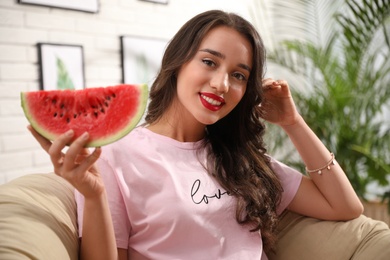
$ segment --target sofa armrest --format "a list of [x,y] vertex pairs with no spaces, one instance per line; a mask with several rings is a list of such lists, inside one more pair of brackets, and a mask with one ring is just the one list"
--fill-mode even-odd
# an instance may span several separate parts
[[343,260],[347,259],[356,260],[364,260],[368,259],[383,260],[389,259],[390,253],[390,231],[388,226],[383,222],[374,220],[362,215],[354,220],[346,221],[323,221],[303,216],[287,211],[282,214],[278,229],[278,242],[276,252],[269,255],[269,260],[310,260],[314,259],[319,260]]
[[48,174],[32,174],[23,176],[0,186],[0,259],[69,259],[74,260],[78,259],[78,250],[79,244],[77,230],[76,206],[74,198],[74,191],[71,185],[61,178],[52,173]]

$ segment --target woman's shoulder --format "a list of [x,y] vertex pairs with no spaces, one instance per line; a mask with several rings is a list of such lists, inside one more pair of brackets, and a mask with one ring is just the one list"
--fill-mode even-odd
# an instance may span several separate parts
[[144,139],[143,136],[145,136],[146,128],[145,128],[142,126],[138,126],[133,129],[127,134],[118,140],[106,146],[106,147],[111,149],[115,149],[119,147],[125,146],[128,144],[134,144],[138,142],[140,142]]
[[285,175],[289,175],[302,176],[302,174],[297,170],[289,166],[275,158],[267,155],[268,156],[270,160],[270,164],[274,172],[281,178],[285,176]]
[[121,154],[125,153],[128,155],[135,151],[139,150],[140,147],[144,147],[143,142],[144,138],[142,138],[143,132],[143,127],[139,126],[135,128],[129,133],[120,139],[114,142],[103,147],[102,148],[102,153],[101,157],[106,158],[115,157]]
[[278,214],[280,214],[289,204],[296,194],[301,182],[303,176],[302,173],[295,169],[274,158],[270,157],[270,161],[272,169],[278,177],[282,185],[283,189],[282,200],[278,208]]

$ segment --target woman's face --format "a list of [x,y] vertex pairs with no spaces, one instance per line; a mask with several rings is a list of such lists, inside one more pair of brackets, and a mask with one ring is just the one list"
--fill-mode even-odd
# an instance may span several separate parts
[[179,71],[177,81],[177,96],[175,100],[175,112],[180,114],[180,120],[184,120],[189,123],[193,120],[204,125],[212,124],[229,114],[239,102],[245,93],[252,65],[252,48],[250,42],[234,29],[224,26],[213,28],[202,41],[194,57],[188,62],[184,64]]

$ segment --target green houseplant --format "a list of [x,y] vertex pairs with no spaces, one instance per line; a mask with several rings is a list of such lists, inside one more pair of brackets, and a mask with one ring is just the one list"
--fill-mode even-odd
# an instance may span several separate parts
[[[289,81],[298,109],[309,125],[330,150],[334,152],[359,196],[363,199],[367,197],[367,187],[373,183],[383,189],[375,195],[385,198],[390,196],[389,182],[390,178],[390,116],[383,111],[390,106],[390,20],[390,0],[355,0],[339,1],[339,5],[332,1],[313,1],[295,0],[294,2],[306,11],[301,13],[305,17],[300,17],[299,13],[291,11],[284,1],[275,1],[273,10],[278,10],[278,19],[283,19],[283,11],[287,12],[285,19],[307,20],[306,27],[294,28],[303,30],[305,34],[310,34],[310,27],[317,35],[308,40],[291,39],[278,42],[268,55],[269,63],[275,64],[278,68],[292,72],[293,76]],[[269,149],[273,153],[284,154],[283,160],[303,169],[303,165],[285,145],[285,135],[269,125],[271,135]],[[319,25],[319,17],[326,17],[321,21],[326,24]],[[315,6],[308,15],[307,8]]]

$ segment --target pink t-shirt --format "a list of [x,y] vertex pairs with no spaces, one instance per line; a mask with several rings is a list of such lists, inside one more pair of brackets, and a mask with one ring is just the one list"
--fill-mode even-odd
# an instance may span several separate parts
[[[250,232],[248,227],[242,226],[236,222],[234,197],[228,195],[218,182],[207,173],[200,162],[205,162],[206,158],[205,153],[196,152],[200,142],[191,143],[180,142],[165,136],[159,135],[143,127],[138,127],[128,135],[117,142],[104,147],[100,158],[97,163],[106,187],[116,237],[117,247],[126,249],[131,248],[151,259],[267,259],[262,253],[262,244],[260,232]],[[300,184],[302,175],[298,172],[272,159],[272,167],[281,179],[284,190],[281,203],[278,208],[279,214],[287,207],[295,195]],[[76,191],[76,198],[78,206],[79,231],[81,237],[82,231],[83,205],[83,197]]]

